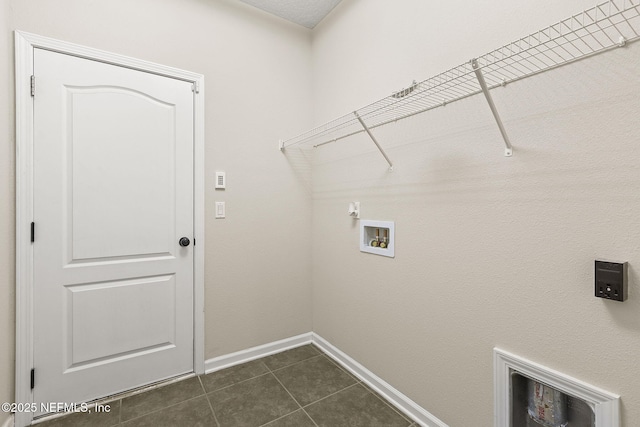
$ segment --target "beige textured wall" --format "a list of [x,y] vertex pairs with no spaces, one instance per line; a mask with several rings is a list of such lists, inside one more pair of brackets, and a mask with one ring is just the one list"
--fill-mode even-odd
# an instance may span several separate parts
[[[504,145],[484,98],[480,95],[374,131],[395,165],[395,172],[387,173],[386,164],[369,139],[361,135],[315,150],[313,166],[313,330],[325,338],[451,426],[492,425],[493,392],[492,349],[496,346],[621,395],[624,425],[635,425],[640,417],[640,377],[636,356],[640,350],[640,245],[640,176],[638,172],[640,129],[640,42],[495,90],[494,98],[516,150],[512,158],[503,157]],[[421,0],[346,0],[315,30],[313,43],[314,105],[316,123],[341,115],[409,85],[413,79],[422,80],[593,5],[593,1],[539,1],[425,2]],[[345,213],[350,200],[360,200],[363,219],[396,221],[395,260],[358,252],[358,224]],[[630,262],[630,298],[624,304],[593,298],[593,261],[598,257]]]
[[[305,180],[296,174],[285,157],[277,149],[278,139],[301,130],[310,124],[311,90],[310,32],[234,0],[151,0],[95,2],[80,0],[56,0],[44,2],[32,0],[2,0],[0,14],[0,173],[0,363],[0,401],[13,400],[14,306],[14,231],[13,54],[13,30],[17,29],[156,62],[204,74],[206,83],[206,303],[206,359],[311,331],[310,296],[310,250],[308,244],[311,202]],[[215,170],[226,170],[229,187],[223,192],[214,192]],[[214,221],[214,201],[227,202],[227,219]]]
[[[19,29],[204,73],[207,85],[207,171],[206,358],[210,358],[313,329],[451,426],[490,425],[492,406],[492,347],[498,346],[622,395],[624,421],[628,425],[640,417],[639,377],[634,361],[640,346],[638,279],[640,225],[635,214],[640,205],[637,169],[640,102],[639,68],[640,46],[634,45],[496,90],[494,96],[516,149],[513,159],[502,157],[502,143],[484,100],[479,96],[377,131],[379,138],[396,164],[396,171],[388,175],[384,161],[366,138],[358,137],[314,151],[313,188],[309,193],[308,153],[289,150],[285,157],[275,150],[275,141],[308,128],[312,109],[317,123],[342,114],[507,42],[592,5],[592,0],[540,1],[425,2],[418,0],[346,0],[313,32],[313,45],[308,31],[229,0],[147,0],[115,2],[0,0],[0,34],[0,106],[0,401],[13,400],[14,306],[14,231],[13,54],[11,30]],[[356,223],[345,213],[349,200],[361,200],[364,218],[397,221],[396,259],[358,253]],[[592,298],[592,262],[597,256],[630,261],[630,299],[622,305]],[[228,190],[218,194],[212,188],[215,170],[228,172]],[[213,202],[226,200],[228,219],[212,220]],[[313,308],[308,280],[313,271]],[[604,359],[617,361],[605,371]]]

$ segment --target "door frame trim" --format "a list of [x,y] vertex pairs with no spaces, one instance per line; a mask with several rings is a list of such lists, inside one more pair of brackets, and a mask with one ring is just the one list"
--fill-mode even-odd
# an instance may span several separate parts
[[[101,50],[20,31],[15,31],[16,163],[16,327],[15,402],[29,404],[33,403],[33,394],[30,388],[30,373],[33,366],[33,247],[30,240],[30,225],[33,220],[33,159],[34,99],[31,95],[31,77],[34,73],[34,49],[39,48],[186,81],[195,85],[194,110],[194,237],[198,244],[194,248],[194,372],[198,375],[204,373],[204,255],[205,244],[204,221],[205,192],[204,149],[204,76],[199,74]],[[15,420],[16,426],[29,425],[33,419],[33,414],[26,412],[17,412]]]

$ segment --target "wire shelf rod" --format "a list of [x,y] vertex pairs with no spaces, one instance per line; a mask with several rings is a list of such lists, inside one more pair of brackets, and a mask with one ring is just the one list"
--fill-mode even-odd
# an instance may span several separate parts
[[510,141],[496,107],[494,103],[484,78],[482,70],[478,66],[477,62],[474,58],[471,63],[475,73],[478,81],[481,87],[487,101],[498,126],[506,146],[505,151],[505,156],[512,156],[513,150]]
[[392,171],[393,169],[393,165],[391,161],[370,130],[357,112],[353,113],[362,126],[365,132],[367,133],[378,149],[389,165],[389,170]]

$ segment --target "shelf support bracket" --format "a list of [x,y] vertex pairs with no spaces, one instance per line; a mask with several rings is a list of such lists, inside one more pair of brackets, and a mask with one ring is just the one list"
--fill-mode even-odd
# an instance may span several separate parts
[[491,95],[488,88],[480,67],[476,59],[475,58],[471,60],[471,64],[481,88],[496,121],[505,143],[505,156],[510,157],[513,155],[513,149],[508,136],[504,127],[502,121],[496,108]]
[[360,116],[357,112],[358,111],[354,111],[354,114],[364,129],[376,146],[389,165],[389,171],[393,171],[393,165],[391,161],[374,136],[369,129]]

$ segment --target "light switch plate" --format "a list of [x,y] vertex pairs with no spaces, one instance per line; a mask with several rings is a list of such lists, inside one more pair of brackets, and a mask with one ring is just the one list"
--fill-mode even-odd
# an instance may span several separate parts
[[217,219],[221,219],[225,218],[226,214],[225,202],[215,202],[215,218]]

